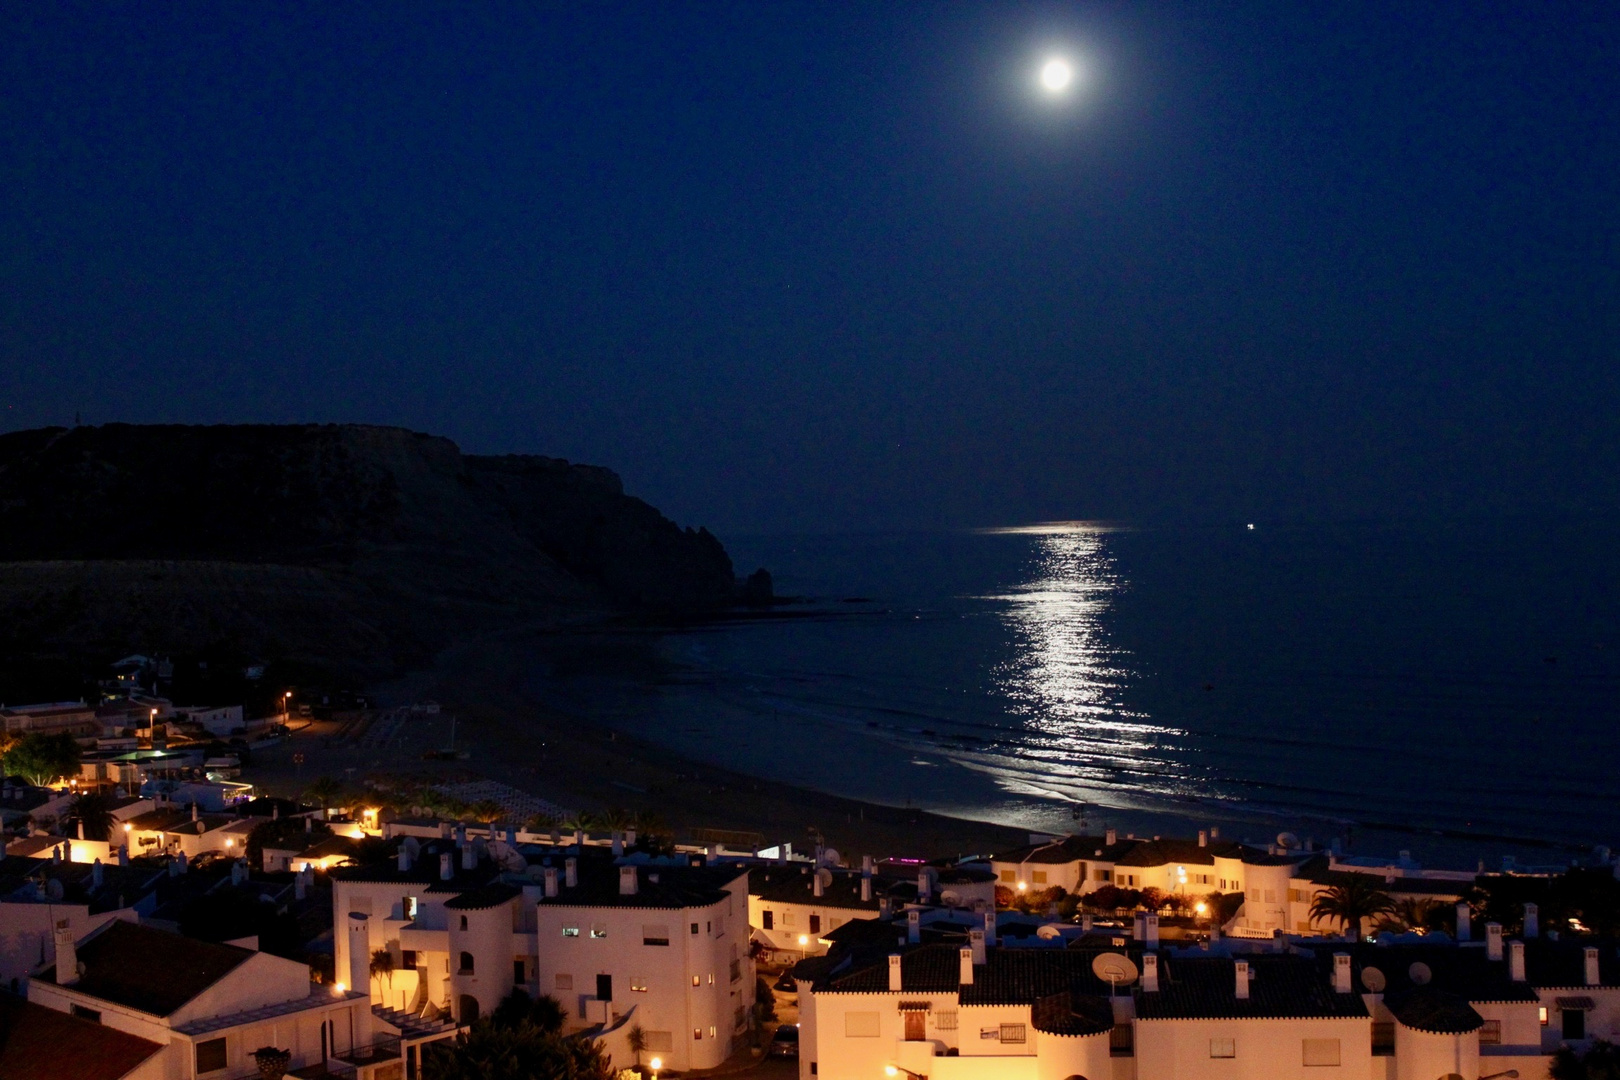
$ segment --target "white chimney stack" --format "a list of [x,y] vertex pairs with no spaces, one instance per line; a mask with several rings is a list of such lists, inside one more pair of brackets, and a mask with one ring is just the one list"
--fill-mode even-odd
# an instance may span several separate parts
[[1524,906],[1523,927],[1523,935],[1526,939],[1539,937],[1539,909],[1537,904],[1527,902]]
[[872,879],[870,873],[863,873],[861,877],[861,890],[860,894],[862,902],[870,902],[872,898]]
[[370,964],[371,956],[369,930],[369,917],[366,913],[350,912],[348,916],[349,989],[367,996],[368,1002],[366,1007],[351,1010],[354,1043],[357,1047],[370,1045],[372,1013],[369,1006],[370,984]]
[[1144,918],[1145,940],[1148,948],[1157,948],[1159,944],[1159,916],[1155,913],[1147,913]]
[[1105,846],[1114,846],[1117,842],[1117,829],[1107,829],[1105,835]]
[[891,954],[888,958],[888,988],[890,992],[900,992],[902,988],[901,956],[897,954]]
[[198,821],[200,816],[200,811],[199,804],[194,801],[191,805],[191,820],[194,822]]
[[453,856],[448,851],[440,854],[440,879],[444,881],[452,880],[454,876]]
[[1471,940],[1471,908],[1467,902],[1459,902],[1456,907],[1456,922],[1457,938],[1458,942]]
[[1141,941],[1145,941],[1146,937],[1145,918],[1146,912],[1138,911],[1134,913],[1133,919],[1132,936],[1134,940]]
[[997,944],[997,917],[995,911],[987,911],[983,913],[985,944],[993,946]]
[[549,898],[555,898],[558,894],[558,870],[554,867],[545,867],[544,872],[544,895]]
[[870,875],[874,872],[874,861],[872,855],[868,854],[862,856],[862,870],[863,874]]
[[1205,849],[1208,845],[1208,839],[1209,839],[1207,830],[1200,830],[1198,834],[1198,846]]
[[620,868],[619,883],[619,894],[625,896],[637,895],[639,889],[639,877],[637,867],[633,866],[625,866]]
[[624,851],[624,843],[621,831],[616,830],[611,833],[611,851],[613,856],[618,857],[623,855]]
[[92,863],[92,887],[98,889],[104,884],[104,871],[102,863],[99,858]]
[[81,819],[77,824],[77,838],[82,841],[85,839],[85,830],[84,823]]
[[1493,961],[1499,961],[1503,959],[1503,940],[1501,924],[1493,922],[1487,924],[1486,931],[1487,959]]
[[475,869],[477,865],[477,853],[475,847],[470,843],[466,843],[462,846],[461,853],[461,865],[463,869],[470,870]]
[[1155,994],[1159,989],[1159,983],[1158,954],[1148,953],[1142,957],[1142,991]]
[[1584,948],[1584,981],[1586,986],[1598,986],[1601,982],[1599,963],[1599,950],[1594,947]]
[[578,861],[575,857],[570,857],[565,860],[565,875],[564,882],[566,887],[571,888],[577,887],[578,883]]
[[1508,943],[1508,962],[1510,979],[1515,982],[1522,982],[1526,981],[1525,964],[1525,947],[1523,942],[1516,940]]
[[74,938],[69,920],[64,919],[56,922],[53,932],[55,947],[56,982],[61,985],[72,985],[78,981],[79,975]]
[[[634,828],[625,829],[625,843],[627,847],[632,847],[637,843],[638,831]],[[513,830],[514,837],[513,841],[515,845],[515,830]]]
[[931,901],[931,877],[930,872],[926,867],[919,869],[917,879],[917,894],[920,902],[927,903]]
[[1336,993],[1347,994],[1352,991],[1351,972],[1351,956],[1347,953],[1334,953],[1334,988]]
[[959,952],[959,984],[964,986],[971,985],[974,979],[974,964],[972,947],[960,947]]
[[1248,961],[1238,960],[1235,964],[1235,995],[1238,1000],[1249,1000],[1250,967]]
[[304,872],[295,873],[294,889],[296,902],[306,900],[308,885]]
[[813,884],[812,889],[814,897],[819,898],[823,897],[824,890],[823,881],[819,867],[813,874]]
[[969,930],[969,945],[972,964],[981,965],[986,962],[985,935],[983,931],[979,929]]
[[1088,912],[1081,914],[1081,918],[1080,925],[1082,934],[1088,934],[1092,932],[1093,928],[1094,918],[1092,914]]
[[411,856],[407,847],[402,844],[399,849],[397,855],[397,868],[399,873],[405,873],[411,871]]
[[909,943],[916,944],[920,942],[920,910],[912,909],[907,912],[907,939]]

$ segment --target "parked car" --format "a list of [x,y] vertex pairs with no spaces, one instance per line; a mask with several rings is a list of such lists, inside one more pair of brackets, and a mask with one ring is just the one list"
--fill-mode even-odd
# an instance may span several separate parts
[[772,986],[773,990],[784,993],[797,993],[797,983],[790,968],[779,977]]
[[784,1024],[778,1027],[770,1043],[768,1053],[772,1057],[784,1057],[797,1058],[799,1054],[799,1038],[800,1032],[797,1024]]

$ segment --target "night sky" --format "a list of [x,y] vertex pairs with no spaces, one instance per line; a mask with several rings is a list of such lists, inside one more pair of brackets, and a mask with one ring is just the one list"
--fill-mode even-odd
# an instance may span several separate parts
[[[6,4],[0,57],[0,429],[101,422],[363,421],[445,433],[471,452],[538,452],[605,464],[676,519],[725,531],[996,524],[1055,518],[1217,521],[1612,511],[1620,497],[1620,7],[1611,3],[1088,5],[995,3],[469,4],[68,4]],[[1042,96],[1034,75],[1053,53],[1074,59],[1081,77],[1066,96]]]

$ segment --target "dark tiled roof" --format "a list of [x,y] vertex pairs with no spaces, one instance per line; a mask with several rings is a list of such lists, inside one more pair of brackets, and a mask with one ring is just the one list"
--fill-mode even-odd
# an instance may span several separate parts
[[880,903],[875,881],[871,900],[861,900],[861,874],[834,870],[831,883],[825,886],[821,897],[814,896],[813,875],[795,867],[765,867],[750,871],[749,891],[763,902],[789,903],[877,912]]
[[1115,1024],[1112,1004],[1108,998],[1071,992],[1035,1002],[1032,1008],[1032,1024],[1038,1031],[1061,1036],[1087,1036],[1104,1034],[1112,1030]]
[[125,822],[137,830],[150,831],[167,831],[184,822],[190,822],[190,810],[171,807],[155,809],[129,819]]
[[499,882],[494,882],[458,896],[445,902],[444,908],[454,910],[483,910],[499,906],[522,894],[522,890],[516,886]]
[[[1528,983],[1510,981],[1506,961],[1488,961],[1483,947],[1448,944],[1408,943],[1383,945],[1340,943],[1336,945],[1306,945],[1317,952],[1323,981],[1331,981],[1332,953],[1349,952],[1352,958],[1352,984],[1358,993],[1367,987],[1366,970],[1374,967],[1382,978],[1385,993],[1396,994],[1419,985],[1429,985],[1474,1002],[1508,1002],[1537,1000],[1534,991]],[[1426,983],[1414,982],[1413,972],[1428,979]]]
[[964,865],[937,870],[937,882],[942,887],[952,885],[985,884],[996,881],[996,874],[989,865]]
[[559,891],[556,897],[540,897],[540,905],[591,907],[622,907],[672,909],[710,906],[725,898],[725,886],[749,871],[733,866],[638,866],[638,890],[629,896],[620,894],[620,866],[591,859],[578,867],[578,884],[571,888],[563,883],[563,874],[559,868]]
[[1385,995],[1384,1003],[1403,1025],[1426,1032],[1448,1034],[1460,1034],[1475,1031],[1483,1025],[1483,1018],[1463,997],[1426,985],[1413,987],[1397,993]]
[[1105,861],[1110,861],[1131,848],[1137,842],[1129,840],[1106,845],[1106,838],[1080,835],[1067,837],[1055,842],[1027,845],[997,854],[993,858],[995,862],[1057,864],[1101,858]]
[[1620,986],[1620,956],[1613,941],[1579,939],[1554,941],[1539,938],[1526,941],[1526,975],[1530,985],[1543,988],[1574,988],[1586,986],[1584,949],[1590,945],[1599,949],[1599,985],[1609,987]]
[[359,841],[352,837],[333,834],[322,838],[300,852],[299,856],[311,859],[318,859],[333,855],[354,855],[359,849]]
[[[213,944],[116,919],[80,946],[76,954],[85,971],[73,986],[74,991],[161,1017],[169,1015],[200,994],[254,955],[252,951],[227,945]],[[54,964],[36,976],[44,982],[55,982]]]
[[975,966],[973,984],[960,986],[960,945],[932,944],[890,950],[872,950],[843,971],[828,977],[816,989],[844,993],[881,993],[888,992],[888,952],[901,952],[902,992],[907,993],[946,993],[959,991],[962,1005],[1033,1004],[1036,1000],[1069,993],[1106,996],[1111,988],[1095,976],[1091,966],[1095,950],[1044,949],[988,947],[985,964]]
[[907,932],[906,927],[887,920],[872,918],[850,920],[820,935],[823,939],[840,946],[857,947],[867,947],[894,946],[904,941]]
[[1242,958],[1250,964],[1249,998],[1237,999],[1235,959],[1227,957],[1167,956],[1160,959],[1159,992],[1135,991],[1137,1015],[1143,1019],[1343,1017],[1366,1017],[1367,1011],[1360,993],[1335,993],[1311,958],[1288,955],[1250,954]]
[[119,1080],[166,1047],[99,1024],[29,1002],[18,996],[0,993],[0,1077],[17,1080]]

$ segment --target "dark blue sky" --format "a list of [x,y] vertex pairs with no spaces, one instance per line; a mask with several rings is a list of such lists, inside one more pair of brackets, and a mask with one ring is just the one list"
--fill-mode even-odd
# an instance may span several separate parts
[[[724,530],[992,523],[1060,517],[1256,519],[1421,513],[1606,512],[1620,495],[1620,8],[1612,4],[901,4],[9,4],[0,40],[0,427],[128,421],[368,421],[446,433],[474,452],[535,451],[606,464],[675,518]],[[1051,50],[1079,59],[1083,84],[1060,103],[1033,93],[1034,69]]]

